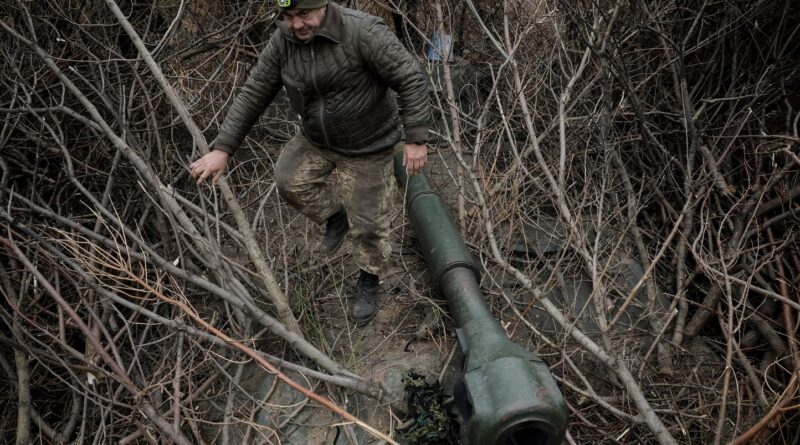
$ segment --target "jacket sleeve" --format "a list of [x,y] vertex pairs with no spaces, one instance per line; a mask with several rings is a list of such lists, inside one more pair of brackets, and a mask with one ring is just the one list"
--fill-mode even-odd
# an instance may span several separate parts
[[215,143],[215,148],[233,154],[238,148],[246,135],[275,97],[282,86],[280,71],[281,62],[280,47],[282,38],[277,30],[260,55],[256,64],[232,104],[224,119]]
[[430,112],[430,104],[427,81],[417,62],[380,18],[370,17],[365,19],[358,39],[361,56],[368,67],[385,81],[398,95],[401,116],[407,142],[425,142],[429,140]]

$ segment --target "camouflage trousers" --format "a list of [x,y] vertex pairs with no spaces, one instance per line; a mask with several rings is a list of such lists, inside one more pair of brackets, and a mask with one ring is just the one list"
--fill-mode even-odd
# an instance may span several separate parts
[[[361,269],[379,276],[387,271],[391,249],[389,242],[390,221],[396,187],[393,172],[393,149],[389,148],[379,153],[350,157],[313,145],[302,133],[298,133],[283,149],[276,166],[276,185],[280,196],[294,208],[321,226],[331,216],[343,207],[347,214],[355,262]],[[327,179],[335,171],[341,189],[341,201],[334,193]]]

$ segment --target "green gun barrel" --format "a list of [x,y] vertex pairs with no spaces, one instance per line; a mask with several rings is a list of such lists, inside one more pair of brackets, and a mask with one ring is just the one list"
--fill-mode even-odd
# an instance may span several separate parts
[[402,153],[395,154],[395,173],[402,190],[405,194],[410,218],[418,239],[419,245],[434,282],[447,298],[449,309],[458,327],[457,334],[464,359],[461,375],[453,390],[462,425],[462,443],[469,445],[560,445],[564,440],[567,422],[567,411],[564,399],[545,363],[535,354],[523,348],[510,340],[488,308],[478,283],[479,271],[456,229],[445,206],[439,196],[432,190],[424,173],[409,178],[402,164]]

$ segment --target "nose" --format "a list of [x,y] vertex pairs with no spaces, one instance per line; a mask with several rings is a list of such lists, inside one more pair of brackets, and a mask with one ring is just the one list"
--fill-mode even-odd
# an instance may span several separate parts
[[300,18],[296,17],[292,18],[290,26],[292,29],[299,30],[303,28],[304,27],[304,23],[303,22]]

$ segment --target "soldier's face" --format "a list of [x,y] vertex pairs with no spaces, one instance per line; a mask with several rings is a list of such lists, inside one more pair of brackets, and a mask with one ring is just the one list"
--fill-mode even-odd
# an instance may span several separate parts
[[308,10],[302,9],[297,9],[286,11],[282,13],[282,19],[286,24],[288,28],[292,31],[296,38],[302,41],[306,41],[312,38],[314,34],[320,27],[323,23],[326,11],[326,6],[321,8]]

